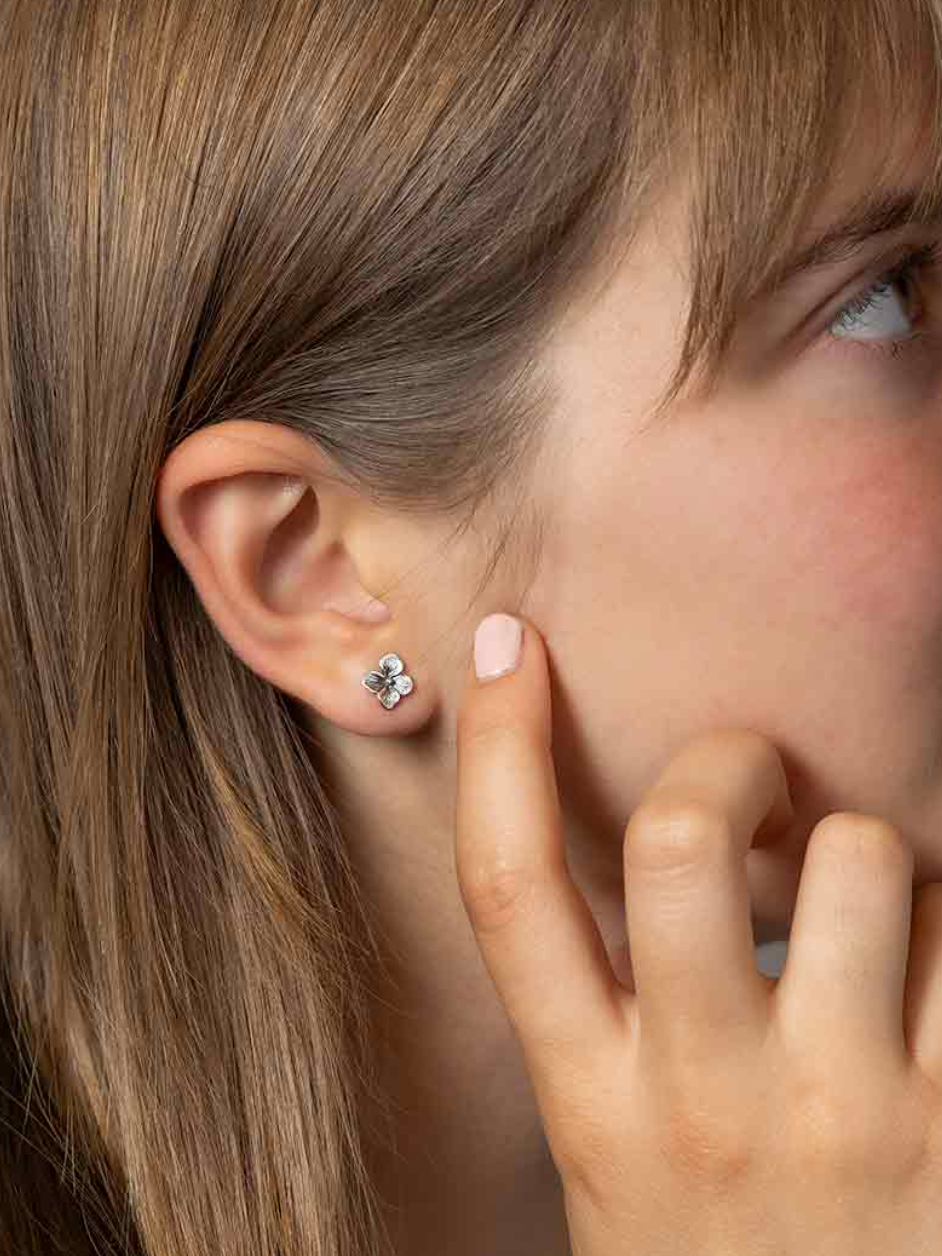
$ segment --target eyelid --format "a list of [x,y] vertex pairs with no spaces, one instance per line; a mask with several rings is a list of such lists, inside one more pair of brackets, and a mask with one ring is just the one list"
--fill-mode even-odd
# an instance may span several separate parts
[[[856,352],[862,350],[859,343],[826,334],[829,328],[847,304],[871,288],[891,269],[909,254],[930,243],[937,242],[942,251],[942,226],[918,223],[893,232],[878,250],[864,261],[868,247],[862,246],[840,262],[794,276],[742,311],[727,353],[728,364],[747,378],[763,378],[789,368],[817,349]],[[941,263],[926,271],[926,278],[934,284],[942,281]],[[837,288],[834,277],[849,268],[851,272]],[[941,328],[937,338],[942,343]]]
[[815,304],[786,337],[789,342],[802,341],[815,342],[821,333],[825,333],[846,307],[857,298],[864,295],[910,255],[936,241],[942,250],[942,236],[924,233],[925,237],[921,242],[911,236],[887,246],[854,273],[836,294],[832,290],[830,295]]
[[[892,265],[839,307],[821,334],[815,335],[805,347],[808,351],[833,355],[850,363],[851,370],[859,370],[862,362],[893,364],[898,374],[900,361],[905,360],[906,372],[904,378],[911,384],[918,379],[931,379],[937,382],[942,364],[942,340],[940,329],[938,284],[942,265],[942,237],[911,247]],[[913,286],[917,308],[909,317],[916,323],[910,334],[857,338],[833,333],[847,311],[853,319],[856,306],[869,307],[878,293],[903,282]]]
[[863,286],[856,295],[851,296],[836,312],[828,328],[829,331],[847,314],[862,313],[872,302],[875,294],[903,281],[923,281],[937,271],[942,257],[942,239],[907,249],[897,262],[884,269],[869,283]]

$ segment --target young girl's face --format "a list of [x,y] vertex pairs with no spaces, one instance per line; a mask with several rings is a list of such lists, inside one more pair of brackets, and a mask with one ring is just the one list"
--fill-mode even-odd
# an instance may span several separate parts
[[[622,877],[621,846],[611,843],[654,776],[687,738],[709,728],[750,727],[769,737],[782,752],[798,814],[809,822],[795,853],[797,859],[815,822],[834,810],[875,813],[899,827],[916,853],[917,883],[942,877],[942,268],[929,265],[876,284],[910,251],[942,242],[942,221],[882,232],[757,302],[738,331],[721,384],[710,401],[681,400],[657,423],[648,415],[676,360],[688,281],[684,273],[684,200],[668,203],[604,296],[574,311],[559,331],[550,358],[563,398],[553,418],[552,461],[541,482],[550,526],[543,570],[524,609],[550,640],[554,673],[554,752],[561,777],[580,817],[594,817],[587,839],[616,882]],[[917,158],[873,167],[874,148],[862,143],[835,193],[826,199],[807,239],[817,238],[864,195],[913,189],[921,173]]]

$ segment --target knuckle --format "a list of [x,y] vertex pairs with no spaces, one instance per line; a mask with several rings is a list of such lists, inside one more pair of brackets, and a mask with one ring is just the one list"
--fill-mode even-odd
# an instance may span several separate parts
[[461,878],[462,893],[476,930],[481,933],[498,933],[524,916],[532,903],[538,884],[538,877],[525,868],[503,866],[495,868],[479,869],[473,873],[464,872]]
[[583,1198],[600,1202],[604,1196],[611,1174],[623,1165],[624,1156],[617,1148],[609,1130],[594,1113],[583,1106],[575,1107],[571,1096],[567,1096],[566,1107],[555,1114],[555,1119],[545,1123],[546,1140],[557,1171],[569,1190],[578,1192]]
[[823,1080],[806,1088],[800,1100],[792,1108],[793,1159],[819,1167],[821,1171],[849,1175],[867,1175],[877,1171],[887,1158],[891,1140],[885,1111],[861,1090],[855,1091],[839,1084],[832,1078],[829,1083]]
[[664,1151],[674,1171],[695,1182],[709,1182],[713,1189],[731,1188],[741,1183],[755,1169],[758,1159],[756,1144],[746,1130],[733,1121],[705,1108],[687,1105],[674,1111],[664,1126]]
[[836,812],[824,818],[816,827],[813,836],[816,842],[824,842],[838,858],[865,862],[878,869],[897,870],[901,864],[911,865],[913,861],[912,851],[899,829],[880,817],[856,812]]
[[730,819],[712,806],[694,799],[671,800],[662,798],[645,801],[637,808],[628,824],[626,839],[626,860],[630,865],[641,868],[676,868],[695,862],[719,848],[728,848],[732,839]]
[[568,1191],[579,1193],[583,1200],[603,1208],[605,1199],[614,1191],[621,1191],[623,1177],[645,1143],[633,1118],[639,1108],[617,1062],[613,1062],[610,1051],[600,1044],[594,1052],[580,1051],[578,1059],[556,1060],[550,1072],[534,1071],[545,1137],[554,1163]]

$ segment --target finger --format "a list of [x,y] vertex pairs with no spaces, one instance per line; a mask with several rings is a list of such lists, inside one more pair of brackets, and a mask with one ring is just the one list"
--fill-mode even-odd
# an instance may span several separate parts
[[898,1059],[904,1047],[902,1021],[912,908],[913,853],[897,829],[877,817],[848,812],[829,815],[813,829],[806,852],[784,970],[774,994],[781,1023],[811,1050],[832,1056],[837,1067],[846,1067],[847,1053],[879,1052],[884,1058],[889,1048]]
[[529,620],[522,619],[524,638],[519,670],[489,682],[479,683],[472,672],[457,722],[457,761],[456,867],[462,897],[486,966],[520,1040],[534,1076],[546,1076],[575,1060],[589,1060],[602,1042],[611,1043],[613,1034],[623,1029],[620,1002],[623,991],[613,973],[604,942],[589,907],[570,876],[565,859],[563,831],[551,745],[551,692],[544,645]]
[[904,1002],[904,1036],[910,1055],[925,1074],[942,1086],[942,883],[931,882],[922,885],[913,892],[912,920]]
[[677,1059],[721,1051],[731,1032],[752,1032],[764,1025],[768,1015],[769,980],[758,971],[745,858],[759,829],[767,843],[791,826],[794,815],[784,768],[775,746],[759,734],[744,730],[714,732],[698,737],[670,762],[628,822],[624,847],[627,930],[636,992],[634,1010],[643,1034],[661,1054]]

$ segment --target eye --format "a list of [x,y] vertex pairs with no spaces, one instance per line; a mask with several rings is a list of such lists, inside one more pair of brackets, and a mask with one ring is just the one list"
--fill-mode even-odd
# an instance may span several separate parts
[[942,257],[942,240],[911,251],[869,289],[846,304],[829,327],[829,334],[835,338],[853,341],[878,342],[884,347],[900,346],[902,342],[918,339],[922,332],[912,324],[924,311],[915,281],[938,265]]

